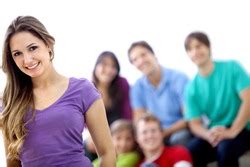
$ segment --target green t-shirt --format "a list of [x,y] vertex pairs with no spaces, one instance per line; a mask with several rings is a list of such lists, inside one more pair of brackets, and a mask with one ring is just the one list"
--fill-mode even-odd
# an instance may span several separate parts
[[[241,104],[240,93],[242,91],[245,89],[250,88],[250,78],[246,71],[242,68],[240,64],[235,61],[218,61],[214,62],[214,67],[213,71],[209,75],[205,77],[198,74],[195,77],[188,85],[185,92],[185,118],[188,120],[197,119],[204,115],[208,118],[208,127],[210,128],[219,125],[227,126],[231,126],[235,119],[238,113]],[[247,128],[250,129],[250,121],[247,126]]]
[[[140,158],[139,154],[136,152],[128,152],[130,153],[119,154],[117,158],[116,167],[136,167],[138,165]],[[94,167],[99,167],[99,160],[97,159],[92,162],[92,163]]]

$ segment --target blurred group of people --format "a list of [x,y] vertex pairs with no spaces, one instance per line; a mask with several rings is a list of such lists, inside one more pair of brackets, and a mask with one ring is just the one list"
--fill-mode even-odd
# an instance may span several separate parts
[[[14,20],[7,30],[3,53],[3,69],[7,76],[7,82],[3,97],[3,107],[1,117],[1,124],[5,140],[8,164],[21,164],[25,166],[42,166],[46,165],[77,166],[91,166],[91,162],[94,166],[143,167],[154,167],[158,166],[167,167],[205,167],[209,162],[217,161],[219,167],[239,167],[239,157],[250,149],[250,77],[244,68],[235,60],[218,61],[212,59],[210,40],[204,32],[191,32],[184,41],[184,47],[188,56],[199,71],[191,81],[184,72],[162,66],[159,62],[152,47],[145,41],[135,41],[128,49],[128,59],[143,75],[133,85],[129,85],[128,80],[120,75],[120,67],[118,59],[112,51],[104,51],[98,57],[93,71],[92,80],[93,84],[85,79],[69,78],[57,73],[52,62],[54,55],[53,47],[55,40],[35,17],[25,16]],[[82,141],[82,134],[85,124],[89,132],[86,140]],[[86,155],[92,162],[85,158]]]
[[[250,79],[249,75],[241,65],[236,60],[220,61],[212,60],[210,41],[207,35],[202,32],[192,32],[185,39],[184,44],[187,54],[193,62],[198,67],[198,72],[192,81],[182,72],[164,67],[159,63],[151,46],[145,41],[139,41],[132,44],[128,50],[128,57],[131,63],[143,74],[130,89],[126,89],[127,93],[124,93],[124,99],[130,92],[130,103],[132,107],[132,122],[135,123],[136,130],[135,138],[142,150],[147,150],[142,146],[148,142],[138,140],[141,136],[137,132],[137,121],[146,114],[150,113],[152,117],[159,120],[163,138],[158,138],[162,139],[165,146],[170,146],[181,145],[186,147],[192,156],[194,166],[205,166],[210,162],[217,160],[219,166],[239,166],[238,158],[250,148],[249,135],[250,126],[249,122],[250,108]],[[114,76],[111,67],[116,67],[116,74],[118,75],[120,69],[118,64],[117,58],[113,58],[113,66],[111,62],[109,67],[107,66],[108,58],[110,63],[113,56],[108,56],[111,52],[106,52],[107,59],[103,61],[103,76],[109,72],[109,76]],[[98,71],[95,67],[94,74],[94,78],[96,78]],[[153,144],[157,142],[156,138],[152,137]],[[107,118],[110,112],[106,107]],[[168,162],[174,158],[166,158]],[[147,158],[147,152],[142,154]],[[129,119],[121,115],[120,119],[124,118]],[[103,57],[104,51],[99,57]],[[124,111],[124,108],[116,111]],[[112,80],[109,81],[111,87]],[[97,65],[100,59],[98,57]],[[126,111],[130,113],[131,109]],[[104,97],[108,97],[104,93]],[[104,91],[99,89],[102,93]],[[163,164],[157,163],[161,166]]]

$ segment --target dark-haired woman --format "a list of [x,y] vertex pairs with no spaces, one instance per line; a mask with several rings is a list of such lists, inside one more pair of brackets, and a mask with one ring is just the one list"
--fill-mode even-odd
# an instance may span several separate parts
[[[93,72],[93,82],[101,94],[104,102],[107,117],[109,125],[116,120],[123,118],[126,119],[131,120],[132,114],[129,98],[129,85],[126,79],[119,75],[120,70],[120,66],[118,60],[116,56],[113,52],[108,51],[104,51],[98,56]],[[88,138],[86,142],[86,155],[92,160],[96,159],[97,156],[95,152],[95,148],[91,139],[92,138]]]
[[129,85],[126,79],[120,76],[119,74],[120,70],[120,66],[117,58],[114,53],[107,51],[105,51],[101,53],[97,59],[93,72],[93,81],[95,85],[100,92],[103,98],[109,124],[120,118],[131,119],[131,108],[129,100]]

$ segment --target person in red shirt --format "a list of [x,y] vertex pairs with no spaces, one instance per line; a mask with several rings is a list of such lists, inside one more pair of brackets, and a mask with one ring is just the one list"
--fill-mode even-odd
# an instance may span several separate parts
[[144,157],[138,165],[140,167],[192,167],[192,159],[190,154],[187,149],[183,146],[164,146],[163,138],[163,130],[158,119],[154,116],[150,114],[146,114],[137,120],[135,127],[136,129],[136,139],[143,153]]

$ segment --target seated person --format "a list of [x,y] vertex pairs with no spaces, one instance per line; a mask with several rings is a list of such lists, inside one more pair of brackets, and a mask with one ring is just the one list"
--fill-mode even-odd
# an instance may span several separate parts
[[[138,164],[139,160],[139,155],[135,150],[136,145],[134,137],[134,132],[132,123],[130,121],[123,119],[119,119],[112,123],[110,127],[111,129],[111,133],[113,141],[117,154],[117,158],[116,167],[134,167]],[[99,160],[97,159],[93,161],[93,163],[94,167],[99,167]]]
[[[93,82],[94,84],[101,94],[105,106],[107,118],[109,125],[116,120],[121,118],[131,120],[132,118],[132,110],[130,105],[129,96],[129,85],[126,79],[120,76],[119,71],[120,73],[120,66],[117,58],[115,54],[109,51],[103,51],[98,57],[95,64],[93,72]],[[85,155],[92,160],[96,159],[97,155],[95,149],[92,139],[89,136],[85,142],[86,152],[85,150]]]
[[138,120],[135,127],[136,127],[136,139],[144,155],[144,159],[142,159],[138,166],[141,167],[152,167],[156,166],[165,167],[191,167],[192,165],[192,161],[191,156],[188,151],[185,147],[180,145],[178,146],[164,146],[163,139],[163,130],[158,119],[152,115],[150,114],[146,114],[139,118]]
[[[211,53],[210,42],[207,35],[202,32],[192,32],[187,37],[185,41],[185,48],[188,55],[193,62],[198,68],[198,72],[194,78],[187,87],[185,95],[186,107],[185,116],[189,123],[191,129],[195,136],[187,146],[191,153],[194,161],[194,166],[199,167],[204,167],[211,161],[217,160],[219,167],[238,167],[239,165],[238,159],[244,152],[250,148],[250,79],[247,73],[237,61],[213,61]],[[205,115],[208,121],[208,127],[204,127],[202,119]]]
[[183,118],[183,103],[184,97],[183,95],[186,84],[188,81],[188,77],[184,74],[178,71],[168,68],[166,68],[160,65],[154,52],[150,45],[144,41],[140,41],[132,44],[128,50],[128,54],[130,62],[141,72],[142,72],[143,76],[136,81],[131,90],[131,103],[134,115],[133,117],[135,122],[142,115],[147,112],[151,113],[159,119],[164,129],[163,132],[166,144],[173,145],[177,144],[181,144],[185,145],[191,138],[191,134],[187,128],[186,122]]
[[118,60],[116,56],[113,52],[107,51],[103,51],[98,57],[95,64],[93,72],[93,82],[94,84],[101,94],[103,99],[106,111],[108,121],[109,125],[116,120],[122,118],[131,120],[132,118],[132,110],[130,105],[129,96],[129,85],[126,79],[120,76],[120,66]]

